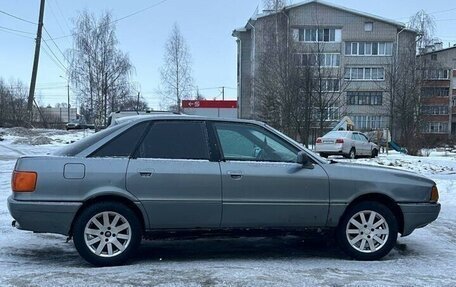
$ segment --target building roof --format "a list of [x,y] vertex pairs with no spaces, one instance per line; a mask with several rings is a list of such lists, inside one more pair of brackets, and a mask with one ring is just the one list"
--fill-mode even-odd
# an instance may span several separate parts
[[452,49],[456,49],[456,44],[455,46],[451,46],[451,47],[444,48],[437,50],[426,52],[422,53],[416,56],[422,56],[431,54],[435,54],[441,52],[447,51]]
[[[396,21],[375,15],[338,5],[328,2],[320,0],[309,0],[286,6],[279,12],[272,11],[270,12],[264,12],[253,16],[249,21],[255,21],[260,18],[266,17],[284,11],[314,3],[322,5],[356,15],[369,18],[386,23],[396,26],[399,28],[410,31],[416,33],[416,31],[412,29],[406,27],[404,23]],[[237,32],[244,32],[249,29],[248,24],[244,27],[233,31],[233,36]]]

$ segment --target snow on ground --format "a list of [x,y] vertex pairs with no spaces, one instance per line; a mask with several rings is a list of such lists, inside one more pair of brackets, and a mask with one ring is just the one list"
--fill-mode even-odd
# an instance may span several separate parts
[[4,141],[0,141],[0,286],[146,286],[456,286],[456,178],[456,156],[452,154],[434,153],[429,157],[415,157],[398,154],[382,155],[376,159],[360,159],[352,161],[365,164],[389,166],[414,171],[435,180],[439,187],[442,212],[435,222],[405,238],[399,238],[397,245],[390,254],[381,261],[365,262],[350,260],[329,240],[304,240],[294,237],[180,240],[176,241],[144,241],[138,254],[127,266],[99,268],[93,268],[80,258],[71,242],[66,243],[63,236],[48,234],[36,234],[11,228],[11,219],[6,206],[6,199],[10,192],[10,176],[17,157],[24,154],[46,154],[65,144],[85,136],[84,132],[69,132],[41,130],[34,137],[45,136],[51,138],[51,143],[44,145],[23,144],[24,135],[3,135]]

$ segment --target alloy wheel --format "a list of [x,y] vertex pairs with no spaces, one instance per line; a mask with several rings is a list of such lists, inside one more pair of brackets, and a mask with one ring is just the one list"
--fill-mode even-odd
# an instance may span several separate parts
[[381,214],[371,210],[363,210],[353,215],[347,223],[345,232],[348,241],[352,248],[364,253],[372,253],[381,249],[387,242],[389,234],[389,227],[387,222]]
[[104,211],[93,216],[86,225],[84,231],[84,240],[89,250],[98,256],[103,257],[113,257],[119,255],[127,248],[131,241],[132,237],[132,230],[130,224],[124,216],[116,212],[110,211]]

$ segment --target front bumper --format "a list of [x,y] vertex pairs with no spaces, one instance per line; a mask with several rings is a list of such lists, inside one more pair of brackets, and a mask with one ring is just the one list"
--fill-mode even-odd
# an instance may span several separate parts
[[405,203],[403,204],[398,204],[402,211],[404,219],[404,229],[401,236],[406,236],[412,233],[415,229],[423,227],[436,220],[438,216],[441,209],[440,203]]
[[20,201],[13,199],[11,195],[8,199],[8,208],[12,217],[16,220],[15,226],[19,228],[19,229],[32,231],[40,233],[54,233],[68,235],[70,231],[73,220],[78,210],[83,204],[79,202],[53,202],[31,201]]

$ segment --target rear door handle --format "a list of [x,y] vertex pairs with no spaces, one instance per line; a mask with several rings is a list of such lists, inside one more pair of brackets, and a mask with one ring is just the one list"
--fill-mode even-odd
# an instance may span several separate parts
[[230,175],[231,178],[234,179],[238,180],[242,178],[243,174],[242,175],[242,171],[227,171],[227,174]]

